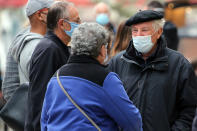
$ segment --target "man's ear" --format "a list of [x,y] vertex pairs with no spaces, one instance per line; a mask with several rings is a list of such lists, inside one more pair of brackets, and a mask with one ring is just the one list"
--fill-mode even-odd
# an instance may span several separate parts
[[40,14],[40,12],[38,10],[37,13],[36,11],[34,15],[33,13],[33,17],[41,21],[42,20]]
[[62,30],[67,29],[65,30],[70,30],[70,24],[66,22],[64,22],[64,19],[60,19],[58,22],[58,25]]
[[157,39],[159,39],[161,36],[163,32],[163,28],[160,28],[158,31],[158,35]]
[[63,19],[59,19],[57,23],[57,28],[59,28],[63,30],[64,30],[64,20]]
[[38,10],[35,14],[35,17],[41,21],[45,20],[44,19],[41,12],[39,11]]

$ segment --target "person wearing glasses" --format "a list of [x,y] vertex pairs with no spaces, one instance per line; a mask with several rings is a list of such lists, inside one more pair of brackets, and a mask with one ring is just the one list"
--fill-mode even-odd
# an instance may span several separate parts
[[71,38],[72,33],[75,28],[80,24],[80,18],[78,12],[76,8],[73,4],[63,1],[59,1],[54,3],[51,7],[48,12],[47,19],[47,32],[43,39],[39,43],[35,49],[31,58],[30,65],[30,73],[29,77],[30,81],[30,86],[28,92],[28,111],[26,119],[25,130],[28,131],[40,131],[40,118],[42,107],[43,102],[47,84],[50,79],[56,71],[59,68],[66,63],[70,54],[68,46],[67,46]]
[[42,131],[52,131],[56,130],[61,131],[108,131],[117,131],[121,128],[125,131],[142,131],[142,123],[141,116],[139,111],[133,104],[129,99],[119,78],[117,74],[113,72],[109,72],[106,67],[103,65],[107,55],[107,47],[108,43],[109,35],[106,29],[102,26],[96,23],[82,23],[75,29],[71,38],[71,56],[68,61],[68,63],[61,67],[51,79],[48,84],[43,106],[41,118],[41,126]]

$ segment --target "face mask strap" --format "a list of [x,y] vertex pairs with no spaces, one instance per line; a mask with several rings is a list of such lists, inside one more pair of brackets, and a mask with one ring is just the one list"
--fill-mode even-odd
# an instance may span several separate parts
[[64,21],[65,21],[70,24],[70,28],[72,29],[68,30],[70,31],[64,30],[67,35],[71,37],[72,34],[74,29],[78,26],[78,24],[74,22],[69,22],[69,21],[64,19]]

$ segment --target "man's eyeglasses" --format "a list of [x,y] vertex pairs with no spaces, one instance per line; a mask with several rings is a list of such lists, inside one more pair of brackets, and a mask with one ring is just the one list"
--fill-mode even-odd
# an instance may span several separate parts
[[[73,20],[72,23],[80,24],[81,22],[81,20],[79,19],[75,20]],[[72,22],[68,20],[68,18],[63,18],[64,21],[68,23]]]

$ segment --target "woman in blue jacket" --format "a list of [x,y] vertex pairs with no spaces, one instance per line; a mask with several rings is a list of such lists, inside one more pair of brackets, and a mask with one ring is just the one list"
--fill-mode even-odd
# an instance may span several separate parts
[[[108,35],[105,29],[100,25],[96,23],[83,23],[76,28],[73,33],[71,39],[71,53],[72,55],[68,61],[69,62],[58,70],[59,80],[63,87],[62,90],[59,84],[56,76],[57,72],[51,79],[48,85],[43,105],[41,117],[41,127],[42,131],[55,131],[53,130],[62,131],[92,131],[96,130],[109,131],[116,131],[120,129],[120,128],[126,131],[142,131],[142,123],[141,116],[138,110],[129,99],[119,78],[116,74],[112,72],[108,72],[103,64],[106,57],[107,50],[106,48],[108,39]],[[92,122],[85,116],[81,112],[70,100],[66,95],[64,91],[66,91],[72,99],[86,114],[94,122]],[[95,122],[95,125],[91,124]]]

